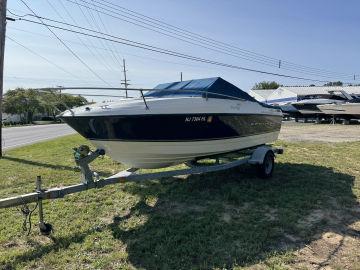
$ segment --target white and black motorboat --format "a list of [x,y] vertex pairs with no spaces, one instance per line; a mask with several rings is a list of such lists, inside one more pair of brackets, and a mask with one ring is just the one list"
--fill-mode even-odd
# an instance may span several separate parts
[[343,118],[346,119],[360,119],[360,98],[355,98],[341,103],[337,103],[318,105],[319,110],[325,114]]
[[342,103],[346,101],[346,99],[342,97],[334,95],[328,95],[330,96],[326,96],[306,97],[298,101],[294,102],[290,104],[302,115],[306,117],[317,116],[323,115],[324,114],[318,107],[318,105],[331,104],[337,104]]
[[90,141],[99,149],[103,149],[113,159],[127,165],[137,168],[156,168],[165,167],[204,157],[245,149],[272,142],[277,139],[281,126],[282,114],[280,109],[260,103],[242,90],[221,78],[212,78],[160,84],[140,98],[129,98],[106,104],[95,104],[80,107],[63,112],[60,116],[65,122]]

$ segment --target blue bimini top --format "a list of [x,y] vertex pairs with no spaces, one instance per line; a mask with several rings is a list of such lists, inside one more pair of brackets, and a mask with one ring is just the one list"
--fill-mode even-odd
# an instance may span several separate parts
[[257,102],[254,98],[239,88],[232,84],[219,77],[215,77],[213,78],[208,78],[177,82],[166,83],[157,85],[154,89],[158,91],[150,91],[144,95],[147,97],[157,97],[180,96],[206,96],[210,98],[235,99],[240,99],[252,101]]

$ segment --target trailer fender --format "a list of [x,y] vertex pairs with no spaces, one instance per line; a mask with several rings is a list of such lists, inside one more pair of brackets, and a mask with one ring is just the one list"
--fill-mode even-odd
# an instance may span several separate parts
[[261,146],[257,148],[256,148],[252,154],[248,162],[250,164],[254,165],[259,164],[263,164],[265,156],[268,152],[271,152],[272,155],[275,156],[275,152],[274,151],[271,147],[267,146]]

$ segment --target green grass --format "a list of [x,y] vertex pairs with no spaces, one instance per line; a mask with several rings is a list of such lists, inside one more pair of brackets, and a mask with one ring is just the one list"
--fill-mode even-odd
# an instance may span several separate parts
[[[348,226],[360,219],[359,212],[354,211],[360,198],[360,142],[332,144],[322,143],[292,143],[278,142],[277,145],[285,147],[285,154],[278,157],[273,179],[267,180],[257,179],[252,167],[246,166],[221,172],[192,176],[110,186],[100,190],[91,190],[69,196],[63,199],[44,202],[46,220],[56,228],[51,237],[40,236],[36,226],[28,237],[22,230],[22,217],[17,209],[0,209],[0,269],[151,269],[219,269],[257,267],[276,269],[286,269],[296,262],[295,252],[329,230],[346,234]],[[85,143],[84,139],[74,135],[9,151],[0,162],[0,198],[33,191],[37,174],[42,176],[46,188],[79,183],[79,172],[74,169],[72,147]],[[123,168],[105,156],[96,160],[92,167],[103,176],[112,175]],[[36,211],[33,216],[33,224],[37,223]],[[360,266],[353,263],[353,269]],[[334,215],[338,218],[327,218]],[[318,217],[317,213],[325,213]]]

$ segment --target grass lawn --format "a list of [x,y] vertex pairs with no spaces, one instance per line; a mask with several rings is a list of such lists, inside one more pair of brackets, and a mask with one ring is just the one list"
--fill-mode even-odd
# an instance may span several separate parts
[[[36,225],[28,237],[22,230],[22,216],[17,209],[0,209],[0,269],[202,269],[293,269],[320,269],[326,267],[330,269],[360,269],[360,142],[346,143],[289,143],[280,141],[276,144],[285,148],[285,154],[278,157],[273,179],[267,180],[257,179],[251,167],[245,166],[226,171],[178,178],[165,179],[111,186],[98,190],[91,190],[56,200],[44,202],[46,220],[54,226],[55,230],[51,237],[40,236]],[[44,186],[51,187],[79,183],[79,172],[74,169],[72,148],[86,142],[76,134],[58,139],[8,151],[4,159],[0,160],[0,198],[33,191],[37,175],[42,175]],[[107,157],[97,159],[92,167],[103,176],[118,172],[122,167]],[[37,223],[37,212],[33,213],[33,224]]]

